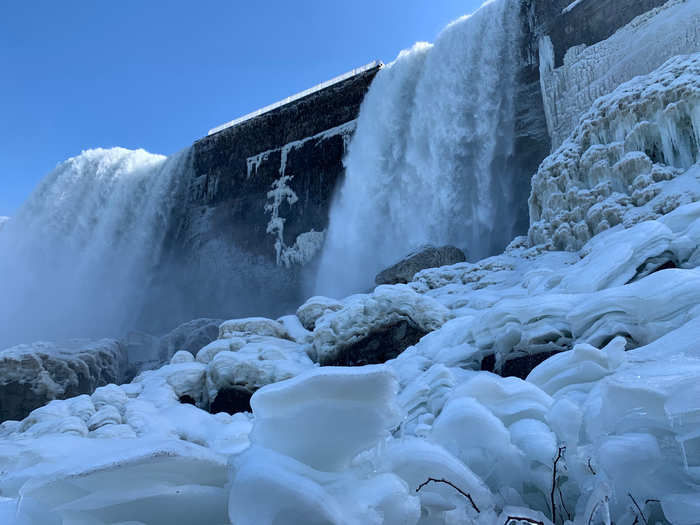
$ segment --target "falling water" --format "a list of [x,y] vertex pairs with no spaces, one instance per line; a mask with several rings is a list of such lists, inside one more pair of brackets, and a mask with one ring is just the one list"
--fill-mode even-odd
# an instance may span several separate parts
[[511,0],[495,0],[485,4],[472,15],[458,19],[443,30],[434,45],[419,43],[401,55],[377,75],[362,105],[356,133],[349,147],[344,184],[332,207],[329,228],[316,282],[316,293],[338,296],[368,288],[376,272],[420,244],[453,244],[465,249],[471,260],[487,256],[504,247],[513,238],[516,219],[513,178],[514,97],[517,71],[520,64],[518,49],[520,30],[518,18],[519,2]]
[[186,171],[190,165],[190,151],[186,150],[169,158],[144,152],[116,148],[89,150],[62,163],[43,180],[15,217],[6,223],[0,236],[0,348],[20,342],[71,337],[114,336],[135,322],[154,267],[158,261],[169,217]]

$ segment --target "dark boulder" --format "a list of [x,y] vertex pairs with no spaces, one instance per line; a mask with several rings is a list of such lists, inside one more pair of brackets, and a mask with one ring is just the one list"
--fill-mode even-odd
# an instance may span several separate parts
[[466,257],[463,251],[453,246],[447,246],[437,247],[430,245],[426,245],[412,252],[396,263],[380,272],[375,278],[376,285],[389,284],[407,283],[412,280],[416,273],[424,269],[444,266],[466,261]]

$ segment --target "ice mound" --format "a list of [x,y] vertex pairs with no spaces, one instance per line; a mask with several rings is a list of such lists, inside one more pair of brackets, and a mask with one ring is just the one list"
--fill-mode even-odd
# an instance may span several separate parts
[[397,475],[386,472],[370,475],[351,468],[351,462],[360,452],[372,448],[389,437],[391,429],[400,421],[399,409],[395,403],[396,382],[390,371],[380,365],[355,368],[324,368],[305,373],[293,379],[264,387],[255,394],[251,401],[255,417],[251,438],[252,446],[234,461],[229,507],[232,522],[258,524],[289,523],[335,523],[339,524],[388,523],[416,523],[420,513],[417,497],[410,495],[408,486]]
[[393,405],[397,386],[394,378],[388,370],[378,366],[353,368],[325,367],[308,372],[290,380],[270,385],[258,391],[250,401],[256,418],[251,437],[253,443],[283,453],[318,469],[329,471],[345,467],[356,454],[379,441],[391,428],[399,423],[398,408]]
[[696,172],[682,176],[700,157],[700,54],[672,58],[651,74],[636,78],[618,88],[612,93],[597,100],[590,111],[583,116],[572,134],[557,151],[544,161],[532,181],[529,237],[532,244],[550,244],[556,249],[577,250],[594,235],[619,224],[629,225],[665,214],[682,204],[698,200],[700,193]]

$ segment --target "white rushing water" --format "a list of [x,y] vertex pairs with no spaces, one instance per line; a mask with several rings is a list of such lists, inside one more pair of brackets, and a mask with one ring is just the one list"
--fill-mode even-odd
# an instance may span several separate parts
[[422,243],[453,244],[466,250],[470,259],[481,258],[502,249],[512,238],[516,219],[512,194],[514,172],[509,165],[513,152],[514,118],[514,96],[519,58],[519,3],[511,0],[496,0],[485,4],[471,16],[462,17],[445,28],[434,45],[420,43],[403,52],[377,75],[362,105],[357,128],[346,159],[346,179],[332,207],[329,229],[316,283],[316,293],[337,296],[369,288],[376,272]]
[[0,318],[0,348],[19,342],[70,337],[113,336],[135,321],[154,266],[157,262],[172,207],[190,160],[189,149],[170,157],[119,148],[89,150],[62,163],[43,180],[15,217],[6,224],[0,237]]

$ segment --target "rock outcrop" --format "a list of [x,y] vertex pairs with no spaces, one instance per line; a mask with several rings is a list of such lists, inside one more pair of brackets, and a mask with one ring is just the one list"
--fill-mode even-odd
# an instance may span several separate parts
[[407,283],[412,280],[415,274],[424,269],[450,265],[466,261],[466,257],[463,251],[453,246],[445,246],[437,247],[429,245],[420,248],[414,251],[393,265],[381,271],[375,278],[376,285],[389,284]]

